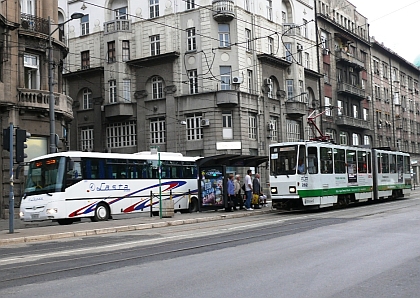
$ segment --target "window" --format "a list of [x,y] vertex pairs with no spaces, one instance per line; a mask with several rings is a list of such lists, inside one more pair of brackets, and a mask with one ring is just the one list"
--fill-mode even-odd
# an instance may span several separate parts
[[304,67],[309,69],[310,67],[310,57],[309,53],[305,52],[304,55],[305,56]]
[[324,97],[324,106],[325,104],[326,110],[325,115],[328,116],[332,116],[332,113],[330,108],[326,108],[329,107],[331,106],[331,99],[328,97]]
[[198,78],[197,71],[196,69],[194,70],[190,70],[189,73],[189,90],[190,94],[194,94],[198,93]]
[[85,14],[81,19],[81,34],[82,36],[90,34],[89,33],[89,14]]
[[302,65],[303,58],[302,57],[302,46],[301,44],[297,44],[297,63],[300,65]]
[[117,91],[116,80],[110,80],[109,83],[109,103],[116,103],[117,101]]
[[342,116],[342,115],[344,111],[343,110],[343,101],[339,100],[337,100],[337,112],[338,116]]
[[286,140],[289,142],[299,141],[302,139],[301,134],[301,122],[294,120],[287,119],[286,122]]
[[382,63],[383,69],[383,77],[387,79],[388,77],[388,65],[386,63]]
[[129,61],[130,59],[130,45],[129,40],[123,40],[122,43],[122,61]]
[[221,85],[221,90],[231,90],[231,67],[229,66],[220,66]]
[[163,98],[163,82],[161,78],[162,77],[154,76],[152,79],[152,98],[154,99],[158,99]]
[[269,134],[271,138],[271,141],[276,142],[278,141],[278,119],[275,117],[270,117],[269,124]]
[[304,93],[304,84],[303,80],[299,80],[298,82],[299,86],[299,101],[303,102],[307,102],[307,98]]
[[325,83],[329,84],[330,82],[330,65],[326,63],[323,63],[324,77],[324,83]]
[[307,22],[308,24],[307,20],[303,19],[303,24],[302,28],[303,32],[303,37],[308,38],[308,31]]
[[227,112],[222,112],[222,133],[223,139],[233,139],[233,135],[232,118],[232,112],[230,111],[225,111]]
[[340,132],[340,144],[343,145],[348,145],[348,137],[346,132]]
[[282,11],[281,15],[282,13],[282,24],[285,24],[287,20],[287,15],[285,11]]
[[115,10],[114,9],[115,19],[122,19],[126,20],[127,18],[127,7],[122,7],[120,8],[119,8]]
[[292,62],[292,54],[291,50],[292,44],[288,42],[286,42],[285,44],[284,42],[285,48],[285,60],[289,62]]
[[230,29],[228,24],[219,24],[218,27],[219,33],[218,31],[219,37],[219,47],[230,47]]
[[115,45],[115,41],[110,41],[112,42],[108,42],[108,63],[112,63],[116,61]]
[[273,53],[274,55],[274,38],[270,37],[268,37],[268,53],[272,55]]
[[165,143],[166,141],[166,122],[164,118],[159,118],[157,119],[151,119],[150,122],[150,135],[151,143],[154,144],[158,144]]
[[363,108],[363,120],[368,121],[368,110],[365,108]]
[[186,8],[187,10],[194,9],[195,7],[195,0],[186,0]]
[[21,12],[30,15],[34,15],[34,1],[32,0],[21,0]]
[[359,107],[357,105],[353,105],[353,118],[354,118],[358,119],[359,117]]
[[328,38],[328,32],[321,30],[321,45],[323,49],[329,49]]
[[189,28],[185,31],[187,31],[187,51],[195,51],[196,49],[196,37],[195,28]]
[[128,121],[130,122],[114,123],[108,124],[106,130],[107,148],[116,148],[136,146],[137,142],[136,133],[136,121]]
[[203,134],[201,124],[202,115],[200,114],[192,114],[194,115],[187,116],[186,119],[187,124],[186,128],[187,132],[187,140],[189,141],[194,140],[198,140],[203,138]]
[[247,70],[247,88],[249,93],[252,93],[253,85],[253,77],[252,70]]
[[267,19],[271,21],[273,20],[272,11],[272,0],[267,0]]
[[92,109],[93,105],[92,99],[92,95],[91,91],[87,88],[86,88],[82,90],[83,102],[83,108],[84,110],[88,109]]
[[88,69],[90,66],[90,56],[89,51],[85,51],[81,52],[81,68],[84,69]]
[[380,74],[379,65],[379,61],[375,59],[373,61],[374,70],[374,74],[378,75]]
[[249,0],[244,0],[244,6],[245,10],[249,11],[250,7],[249,6]]
[[126,102],[131,102],[131,80],[129,79],[123,79],[123,100]]
[[250,114],[248,117],[248,135],[249,139],[251,139],[256,140],[257,136],[257,120],[255,115],[254,114]]
[[154,18],[159,16],[159,0],[149,0],[150,17],[150,18]]
[[286,82],[287,98],[288,100],[292,100],[294,94],[293,81],[294,80],[287,79]]
[[150,36],[151,50],[151,56],[160,55],[160,35],[152,35],[154,36]]
[[274,94],[273,90],[274,92],[273,80],[270,78],[268,78],[267,81],[268,95],[267,93],[268,98],[274,98]]
[[40,83],[39,62],[39,57],[34,55],[28,54],[24,54],[24,66],[25,84],[25,88],[30,89],[40,89]]
[[353,145],[360,145],[360,138],[359,134],[355,133],[352,134]]
[[251,34],[251,30],[247,29],[245,29],[246,46],[246,50],[249,51],[251,51],[252,48],[251,43],[252,38]]
[[83,151],[92,151],[93,149],[94,131],[93,127],[84,127],[86,128],[81,128],[80,135],[80,150]]
[[364,138],[364,145],[370,145],[371,144],[370,137],[365,135]]

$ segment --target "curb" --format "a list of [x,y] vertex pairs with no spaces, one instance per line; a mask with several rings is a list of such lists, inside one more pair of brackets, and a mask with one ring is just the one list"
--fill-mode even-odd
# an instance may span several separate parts
[[87,230],[55,233],[42,235],[37,235],[4,239],[0,239],[0,246],[36,242],[43,241],[47,241],[68,238],[101,235],[113,233],[117,233],[157,228],[190,224],[206,222],[220,220],[238,218],[271,213],[274,211],[270,210],[258,210],[252,212],[232,213],[214,216],[194,218],[190,219],[183,219],[152,223],[130,225]]

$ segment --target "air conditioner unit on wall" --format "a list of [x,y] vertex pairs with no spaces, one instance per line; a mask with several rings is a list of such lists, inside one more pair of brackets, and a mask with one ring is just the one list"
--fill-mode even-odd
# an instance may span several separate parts
[[329,55],[329,49],[325,48],[325,50],[324,48],[322,52],[323,54],[324,55]]
[[297,51],[303,51],[303,46],[299,44],[297,46]]
[[264,85],[271,85],[272,81],[270,78],[265,78],[264,81]]
[[243,83],[243,78],[241,77],[233,77],[232,79],[232,83],[235,84],[239,84]]
[[207,126],[211,125],[210,124],[209,119],[201,119],[201,125],[202,127]]

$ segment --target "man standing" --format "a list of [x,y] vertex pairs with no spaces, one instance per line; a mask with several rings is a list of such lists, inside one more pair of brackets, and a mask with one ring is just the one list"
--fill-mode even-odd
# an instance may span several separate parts
[[253,180],[253,197],[255,196],[256,198],[253,202],[254,208],[258,209],[260,208],[259,203],[260,203],[259,200],[260,195],[262,195],[262,191],[259,178],[260,178],[260,176],[257,172],[255,175],[255,177]]
[[235,192],[234,179],[234,175],[232,174],[230,174],[227,182],[228,198],[228,206],[226,209],[226,211],[233,211],[237,210],[234,202],[236,201],[235,198]]
[[252,172],[251,170],[247,170],[247,174],[245,177],[245,189],[246,197],[245,206],[246,210],[250,211],[254,210],[251,208],[252,190],[252,180],[251,178]]
[[235,188],[236,204],[238,204],[239,202],[240,210],[244,209],[243,204],[244,206],[243,200],[243,196],[241,186],[241,180],[240,182],[241,177],[240,175],[236,175],[236,179],[234,182]]

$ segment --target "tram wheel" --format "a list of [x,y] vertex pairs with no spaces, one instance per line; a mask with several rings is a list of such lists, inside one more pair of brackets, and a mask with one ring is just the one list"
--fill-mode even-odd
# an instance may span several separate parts
[[101,202],[102,203],[97,204],[92,221],[96,222],[99,221],[105,221],[109,219],[110,213],[109,208],[105,203]]

